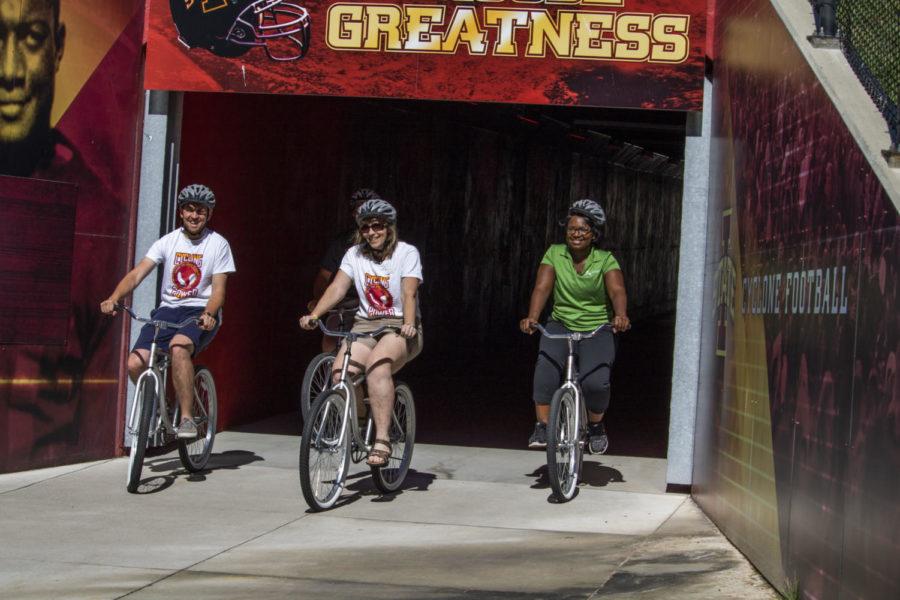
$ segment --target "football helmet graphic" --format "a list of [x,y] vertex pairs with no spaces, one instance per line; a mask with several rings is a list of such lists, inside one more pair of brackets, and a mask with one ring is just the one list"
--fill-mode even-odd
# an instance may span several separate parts
[[263,47],[270,59],[280,61],[288,61],[302,58],[308,50],[310,41],[310,19],[308,11],[301,6],[282,0],[170,0],[171,14],[177,29],[180,42],[189,48],[204,48],[221,57],[237,57],[256,47]]

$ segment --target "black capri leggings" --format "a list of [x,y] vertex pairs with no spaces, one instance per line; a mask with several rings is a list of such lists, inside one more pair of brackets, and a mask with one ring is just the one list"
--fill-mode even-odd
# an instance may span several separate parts
[[[579,382],[582,388],[588,409],[594,413],[605,413],[609,405],[610,391],[610,374],[616,352],[616,342],[614,334],[609,330],[604,330],[594,337],[577,343],[576,352],[576,364],[579,375]],[[534,374],[533,395],[534,402],[539,405],[549,404],[555,391],[559,388],[565,375],[565,369],[568,347],[566,340],[542,337]],[[545,327],[549,333],[572,333],[560,323],[548,321]]]

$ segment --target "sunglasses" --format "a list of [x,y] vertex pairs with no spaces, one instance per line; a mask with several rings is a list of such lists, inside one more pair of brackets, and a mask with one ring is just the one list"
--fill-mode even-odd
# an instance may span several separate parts
[[375,222],[368,224],[364,224],[359,227],[359,232],[362,234],[367,234],[370,230],[374,233],[378,233],[384,230],[386,226],[385,223]]

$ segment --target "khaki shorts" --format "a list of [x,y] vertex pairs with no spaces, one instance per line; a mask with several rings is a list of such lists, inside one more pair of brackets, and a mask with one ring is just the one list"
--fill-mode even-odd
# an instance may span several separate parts
[[[360,333],[366,333],[374,331],[383,326],[395,327],[399,329],[403,322],[403,318],[393,317],[389,317],[370,319],[356,317],[352,329],[353,332]],[[416,322],[417,335],[412,338],[406,339],[407,349],[408,354],[405,360],[394,365],[393,370],[395,372],[418,355],[421,351],[423,346],[423,330],[420,322]],[[376,347],[378,339],[369,337],[356,340],[370,348]],[[396,332],[390,331],[386,331],[378,337],[385,335]]]

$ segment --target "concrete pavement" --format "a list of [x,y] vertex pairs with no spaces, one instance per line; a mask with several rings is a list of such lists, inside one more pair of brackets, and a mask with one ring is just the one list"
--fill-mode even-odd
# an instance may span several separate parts
[[209,472],[192,476],[182,470],[176,452],[147,459],[139,495],[125,492],[125,458],[0,476],[0,597],[13,599],[52,598],[354,598],[732,598],[769,599],[779,597],[685,495],[665,493],[665,460],[614,456],[586,457],[584,485],[572,503],[550,504],[543,453],[466,447],[417,445],[408,485],[400,493],[383,498],[375,492],[367,471],[355,468],[339,506],[327,513],[308,513],[299,489],[296,436],[226,431],[218,436]]

